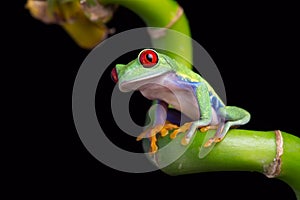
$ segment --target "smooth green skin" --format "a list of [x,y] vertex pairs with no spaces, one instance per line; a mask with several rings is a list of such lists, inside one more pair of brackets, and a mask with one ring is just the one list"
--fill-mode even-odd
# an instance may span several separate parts
[[[248,122],[250,118],[250,114],[246,111],[240,108],[231,106],[226,106],[215,92],[208,82],[203,79],[200,75],[166,55],[157,52],[151,49],[143,49],[136,59],[126,65],[115,65],[119,80],[119,87],[121,91],[140,90],[141,85],[148,84],[145,89],[143,85],[144,96],[152,100],[163,100],[167,103],[188,116],[188,115],[198,109],[200,117],[191,122],[191,125],[188,129],[182,141],[182,144],[188,144],[198,128],[210,125],[218,125],[218,128],[214,136],[207,138],[205,142],[209,139],[210,146],[201,148],[199,156],[201,158],[205,157],[211,150],[216,142],[215,140],[222,140],[231,126],[242,125]],[[142,53],[148,51],[155,52],[158,57],[158,61],[153,67],[144,67],[140,62],[139,58]],[[192,103],[185,108],[181,107],[183,101],[187,101],[187,99],[195,99],[196,103]],[[162,80],[163,87],[153,89],[153,83],[157,83]],[[180,103],[174,103],[174,92],[176,93],[177,99]],[[171,88],[172,92],[165,92],[165,88]],[[155,122],[154,125],[163,124],[166,122]],[[156,115],[155,119],[161,119],[162,117]],[[155,93],[154,97],[150,97],[151,93]],[[157,115],[163,112],[157,112],[156,111]]]

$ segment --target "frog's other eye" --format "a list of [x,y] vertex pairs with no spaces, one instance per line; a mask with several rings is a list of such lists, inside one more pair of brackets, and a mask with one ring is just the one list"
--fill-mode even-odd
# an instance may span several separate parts
[[139,62],[144,66],[142,67],[149,68],[150,68],[154,66],[158,63],[158,57],[157,53],[154,50],[148,49],[144,50],[139,54]]
[[111,72],[111,76],[112,80],[116,83],[118,82],[118,76],[116,68],[113,68]]

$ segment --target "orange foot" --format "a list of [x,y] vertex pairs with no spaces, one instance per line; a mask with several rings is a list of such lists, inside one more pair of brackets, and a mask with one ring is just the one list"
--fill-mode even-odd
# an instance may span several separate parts
[[210,138],[204,145],[204,147],[208,147],[211,146],[212,143],[217,143],[221,141],[223,139],[219,138],[213,137],[215,138]]
[[[221,138],[215,137],[211,138],[204,144],[204,147],[208,147],[211,146],[212,143],[217,143],[221,141]],[[202,132],[207,132],[209,130],[214,130],[218,129],[218,125],[207,125],[209,126],[201,127],[200,130]]]
[[218,125],[209,125],[207,126],[201,127],[200,130],[202,132],[207,132],[209,130],[216,130],[218,127]]
[[[183,132],[187,132],[185,131],[189,130],[190,126],[191,126],[192,122],[188,122],[190,123],[187,123],[182,126],[176,130],[174,131],[173,132],[170,136],[171,140],[172,139],[176,138],[177,134]],[[213,130],[218,128],[218,126],[216,125],[210,125],[202,127],[200,129],[201,132],[205,132],[209,130]],[[184,138],[183,137],[181,142],[183,145],[187,145],[188,143],[188,141]],[[210,146],[210,144],[207,145]],[[212,140],[211,143],[213,142]],[[210,142],[209,140],[208,142]]]
[[136,140],[139,141],[143,139],[144,138],[149,138],[150,142],[150,153],[155,153],[158,149],[158,147],[156,143],[157,139],[156,136],[159,132],[161,136],[164,137],[168,134],[169,130],[175,129],[179,127],[178,126],[173,124],[169,122],[167,122],[163,125],[157,125],[153,127],[149,128],[143,132],[138,136]]
[[188,122],[190,123],[186,123],[180,127],[176,130],[174,130],[172,134],[170,136],[171,140],[172,139],[176,138],[177,134],[181,133],[182,132],[186,132],[190,127],[192,123],[193,122]]

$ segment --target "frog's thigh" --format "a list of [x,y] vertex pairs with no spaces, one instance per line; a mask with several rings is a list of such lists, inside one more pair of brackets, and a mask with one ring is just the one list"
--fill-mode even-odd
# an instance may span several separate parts
[[226,122],[222,131],[217,135],[215,136],[217,137],[221,140],[224,137],[231,126],[240,125],[246,124],[250,119],[250,114],[245,110],[241,108],[233,106],[227,106],[220,108],[218,111],[219,116],[225,120]]
[[[241,108],[233,106],[227,106],[219,108],[218,113],[220,117],[221,117],[227,121],[238,121],[242,124],[241,125],[248,122],[250,118],[250,114],[245,110]],[[240,120],[242,121],[239,121]]]

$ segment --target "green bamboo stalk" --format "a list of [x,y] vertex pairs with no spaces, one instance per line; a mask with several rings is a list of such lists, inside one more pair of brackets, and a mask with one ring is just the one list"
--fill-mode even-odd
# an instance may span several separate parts
[[[211,130],[206,133],[197,132],[193,140],[184,153],[176,161],[161,169],[164,173],[171,175],[178,175],[216,171],[254,171],[265,174],[268,167],[273,161],[276,156],[277,148],[275,133],[274,131],[257,131],[237,129],[231,129],[228,133],[223,141],[215,145],[214,149],[205,157],[201,160],[198,156],[199,150],[206,134],[213,134],[214,130]],[[281,157],[281,170],[279,175],[275,177],[287,183],[295,192],[297,199],[300,199],[300,138],[282,131],[283,145],[283,154]],[[158,151],[156,154],[156,163],[159,167],[167,165],[171,156],[177,151],[174,147],[166,151]],[[168,137],[164,137],[158,136],[158,140],[157,142],[159,149],[168,144],[172,140]],[[178,144],[176,148],[180,149],[184,147],[179,143],[184,135],[185,134],[180,134],[174,139]],[[145,152],[149,150],[148,140],[144,140],[144,146]]]
[[[176,1],[170,0],[150,0],[152,1],[146,0],[97,0],[102,4],[115,4],[123,6],[129,9],[138,15],[145,23],[147,27],[153,27],[168,28],[179,32],[189,36],[191,35],[190,30],[189,24],[184,12],[180,6]],[[166,35],[157,38],[155,35],[151,37],[153,43],[165,44],[168,48],[179,54],[183,56],[183,58],[168,52],[164,52],[178,61],[182,63],[191,68],[192,64],[186,61],[188,60],[192,60],[192,45],[191,40],[187,40],[184,38],[179,38],[175,36],[166,34]],[[180,10],[182,12],[180,15]]]

